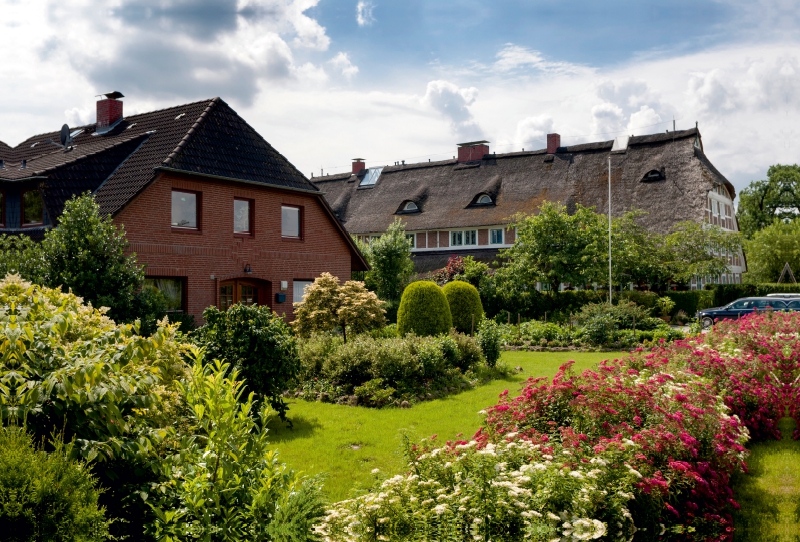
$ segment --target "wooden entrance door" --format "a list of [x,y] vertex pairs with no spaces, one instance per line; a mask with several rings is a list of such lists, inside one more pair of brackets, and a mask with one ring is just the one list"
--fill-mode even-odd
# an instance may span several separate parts
[[226,310],[234,304],[239,303],[243,305],[256,305],[254,304],[268,305],[269,296],[268,285],[264,284],[259,281],[244,279],[235,279],[221,282],[219,295],[220,303],[220,310]]

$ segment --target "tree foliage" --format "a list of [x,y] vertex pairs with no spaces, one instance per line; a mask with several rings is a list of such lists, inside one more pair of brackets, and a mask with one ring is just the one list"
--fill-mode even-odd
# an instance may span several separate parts
[[408,285],[403,293],[398,311],[398,331],[401,336],[412,332],[420,336],[433,336],[449,332],[453,325],[453,321],[448,301],[442,290],[434,281],[416,281]]
[[313,333],[333,331],[338,328],[342,333],[346,343],[348,329],[353,333],[361,333],[385,326],[385,302],[378,299],[375,293],[368,291],[361,281],[348,281],[341,285],[336,277],[326,272],[317,277],[314,282],[306,288],[304,300],[295,304],[295,319],[292,324],[299,335],[307,336]]
[[402,290],[414,271],[414,266],[411,256],[411,242],[407,239],[402,221],[398,218],[390,225],[385,233],[378,238],[368,243],[357,242],[360,249],[369,263],[371,269],[366,275],[365,282],[366,286],[376,292],[380,299],[391,302],[399,300]]
[[2,539],[8,542],[98,542],[108,539],[108,521],[103,510],[98,504],[99,492],[96,481],[84,464],[70,459],[70,445],[64,446],[59,439],[55,441],[55,448],[50,454],[34,446],[31,436],[22,427],[0,427],[0,530]]
[[777,282],[786,263],[788,262],[796,279],[800,278],[800,227],[800,220],[785,222],[775,220],[772,224],[756,232],[750,240],[744,241],[747,255],[748,272],[744,275],[748,283],[772,283]]
[[782,165],[778,164],[770,167],[767,172],[767,179],[750,182],[749,186],[740,192],[737,214],[740,230],[745,237],[750,239],[760,230],[772,224],[775,219],[783,221],[790,221],[800,216],[800,165]]
[[727,272],[728,268],[728,255],[738,252],[741,248],[741,239],[738,233],[727,232],[716,226],[688,221],[684,221],[677,224],[673,229],[664,239],[661,261],[664,267],[664,274],[672,281],[679,283],[688,283],[693,276],[710,277],[715,277]]

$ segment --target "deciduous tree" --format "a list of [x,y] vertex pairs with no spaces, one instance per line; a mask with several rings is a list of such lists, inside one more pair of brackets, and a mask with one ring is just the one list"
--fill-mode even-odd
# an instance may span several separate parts
[[737,214],[740,230],[745,237],[750,239],[760,230],[772,224],[776,218],[783,221],[790,221],[800,216],[800,165],[782,165],[778,164],[770,167],[767,172],[767,180],[752,181],[749,186],[740,192]]

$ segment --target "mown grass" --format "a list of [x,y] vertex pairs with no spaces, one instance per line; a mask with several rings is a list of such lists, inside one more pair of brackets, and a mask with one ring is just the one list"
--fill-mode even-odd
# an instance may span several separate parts
[[521,366],[524,372],[448,397],[416,405],[410,409],[384,409],[380,410],[297,400],[290,400],[289,417],[294,426],[291,430],[278,423],[271,425],[271,440],[280,453],[281,459],[295,469],[308,474],[326,474],[325,493],[328,498],[335,501],[349,497],[355,491],[369,487],[373,481],[372,470],[376,468],[388,474],[401,472],[403,467],[402,444],[404,434],[414,442],[436,434],[443,440],[452,439],[459,435],[469,439],[480,426],[482,419],[479,411],[496,403],[499,395],[506,389],[512,394],[518,392],[523,382],[531,377],[553,376],[561,364],[574,359],[576,372],[591,367],[603,360],[621,356],[621,353],[535,352],[504,352],[500,362],[513,367]]
[[784,418],[780,423],[783,440],[757,443],[750,446],[751,453],[748,461],[749,473],[737,477],[734,481],[734,497],[742,507],[734,516],[735,535],[733,539],[737,542],[796,542],[800,541],[800,459],[800,442],[790,439],[796,423],[790,418]]

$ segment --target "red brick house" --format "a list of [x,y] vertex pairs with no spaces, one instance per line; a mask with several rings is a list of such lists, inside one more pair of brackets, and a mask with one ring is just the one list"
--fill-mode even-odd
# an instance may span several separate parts
[[24,234],[40,239],[47,228],[56,223],[66,200],[74,194],[92,192],[103,213],[112,215],[114,223],[124,227],[132,250],[145,268],[147,281],[167,294],[172,310],[189,313],[199,320],[204,308],[213,304],[223,309],[236,302],[266,305],[292,319],[292,302],[298,300],[306,284],[325,271],[346,280],[354,270],[367,270],[367,264],[316,186],[309,181],[222,100],[217,98],[124,118],[120,93],[113,93],[97,102],[97,123],[73,130],[62,147],[59,132],[34,136],[12,148],[0,141],[0,233]]

